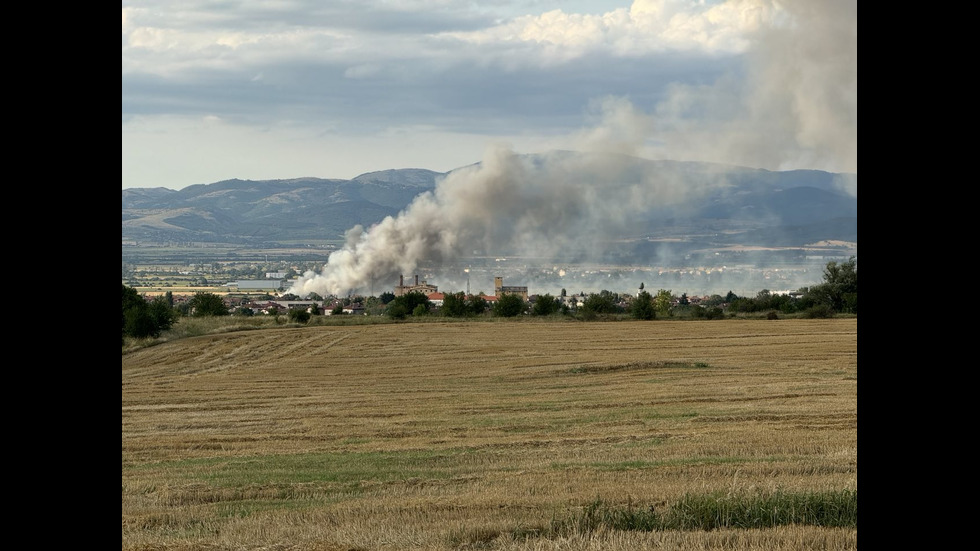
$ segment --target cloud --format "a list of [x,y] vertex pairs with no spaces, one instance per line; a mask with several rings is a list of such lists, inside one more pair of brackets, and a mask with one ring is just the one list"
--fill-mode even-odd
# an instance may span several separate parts
[[[839,0],[820,2],[646,0],[578,3],[555,0],[491,3],[451,1],[415,2],[240,1],[232,3],[126,1],[122,13],[122,96],[124,188],[160,185],[173,188],[232,177],[292,176],[351,177],[365,171],[406,165],[444,170],[472,163],[487,144],[503,139],[517,147],[579,147],[577,142],[611,140],[615,149],[631,143],[634,153],[650,157],[716,161],[771,169],[818,168],[856,172],[856,2]],[[237,138],[217,143],[195,123],[208,115],[219,117],[233,135],[249,136],[248,149]],[[609,97],[629,104],[617,129],[592,119]],[[210,152],[207,162],[179,155],[194,143]],[[269,151],[261,171],[248,161],[261,149]],[[314,158],[298,160],[295,151],[318,151]],[[574,12],[573,6],[603,6]],[[425,129],[416,135],[399,129]]]

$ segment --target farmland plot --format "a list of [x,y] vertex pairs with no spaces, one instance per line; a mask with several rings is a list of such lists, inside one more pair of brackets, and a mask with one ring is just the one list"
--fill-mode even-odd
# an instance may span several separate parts
[[627,511],[665,512],[689,495],[711,495],[718,499],[847,491],[857,489],[857,319],[612,322],[442,322],[273,329],[188,338],[135,351],[122,356],[122,549],[173,549],[379,550],[384,549],[616,550],[645,549],[856,549],[856,528],[794,524],[758,528],[731,526],[708,530],[636,530],[582,522],[597,505]]

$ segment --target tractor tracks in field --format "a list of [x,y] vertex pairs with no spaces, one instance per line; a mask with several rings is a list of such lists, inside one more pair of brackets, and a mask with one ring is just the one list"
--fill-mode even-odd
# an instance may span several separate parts
[[304,332],[298,335],[292,332],[257,335],[246,334],[213,340],[201,348],[192,362],[195,368],[185,375],[203,375],[212,374],[233,369],[237,370],[288,365],[292,361],[298,362],[322,354],[327,349],[337,346],[353,334],[349,331],[338,333],[332,333],[326,336],[320,332]]

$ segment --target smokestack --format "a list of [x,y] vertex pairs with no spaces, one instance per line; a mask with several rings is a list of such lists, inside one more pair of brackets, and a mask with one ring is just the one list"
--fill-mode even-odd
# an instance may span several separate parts
[[418,286],[419,284],[419,277],[417,273],[415,276],[415,286]]
[[399,278],[399,287],[403,287],[404,286],[403,281],[403,275],[400,275]]

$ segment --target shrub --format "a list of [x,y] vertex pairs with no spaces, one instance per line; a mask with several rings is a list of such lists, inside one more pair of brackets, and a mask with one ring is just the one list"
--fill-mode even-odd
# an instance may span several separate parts
[[630,531],[693,530],[713,530],[721,528],[766,528],[791,525],[802,525],[857,528],[857,492],[848,490],[816,493],[790,493],[781,491],[770,495],[686,495],[663,511],[658,511],[653,507],[612,507],[597,499],[585,507],[579,514],[553,520],[551,527],[552,532],[560,535],[589,533],[607,529]]
[[812,319],[821,318],[833,318],[834,312],[830,306],[826,304],[817,304],[803,311],[803,317]]
[[304,309],[294,308],[289,310],[288,317],[290,321],[295,322],[302,323],[306,323],[310,320],[311,316],[310,312],[309,312]]
[[398,303],[393,303],[387,308],[386,314],[393,319],[400,320],[404,319],[408,316],[408,311],[404,304]]

